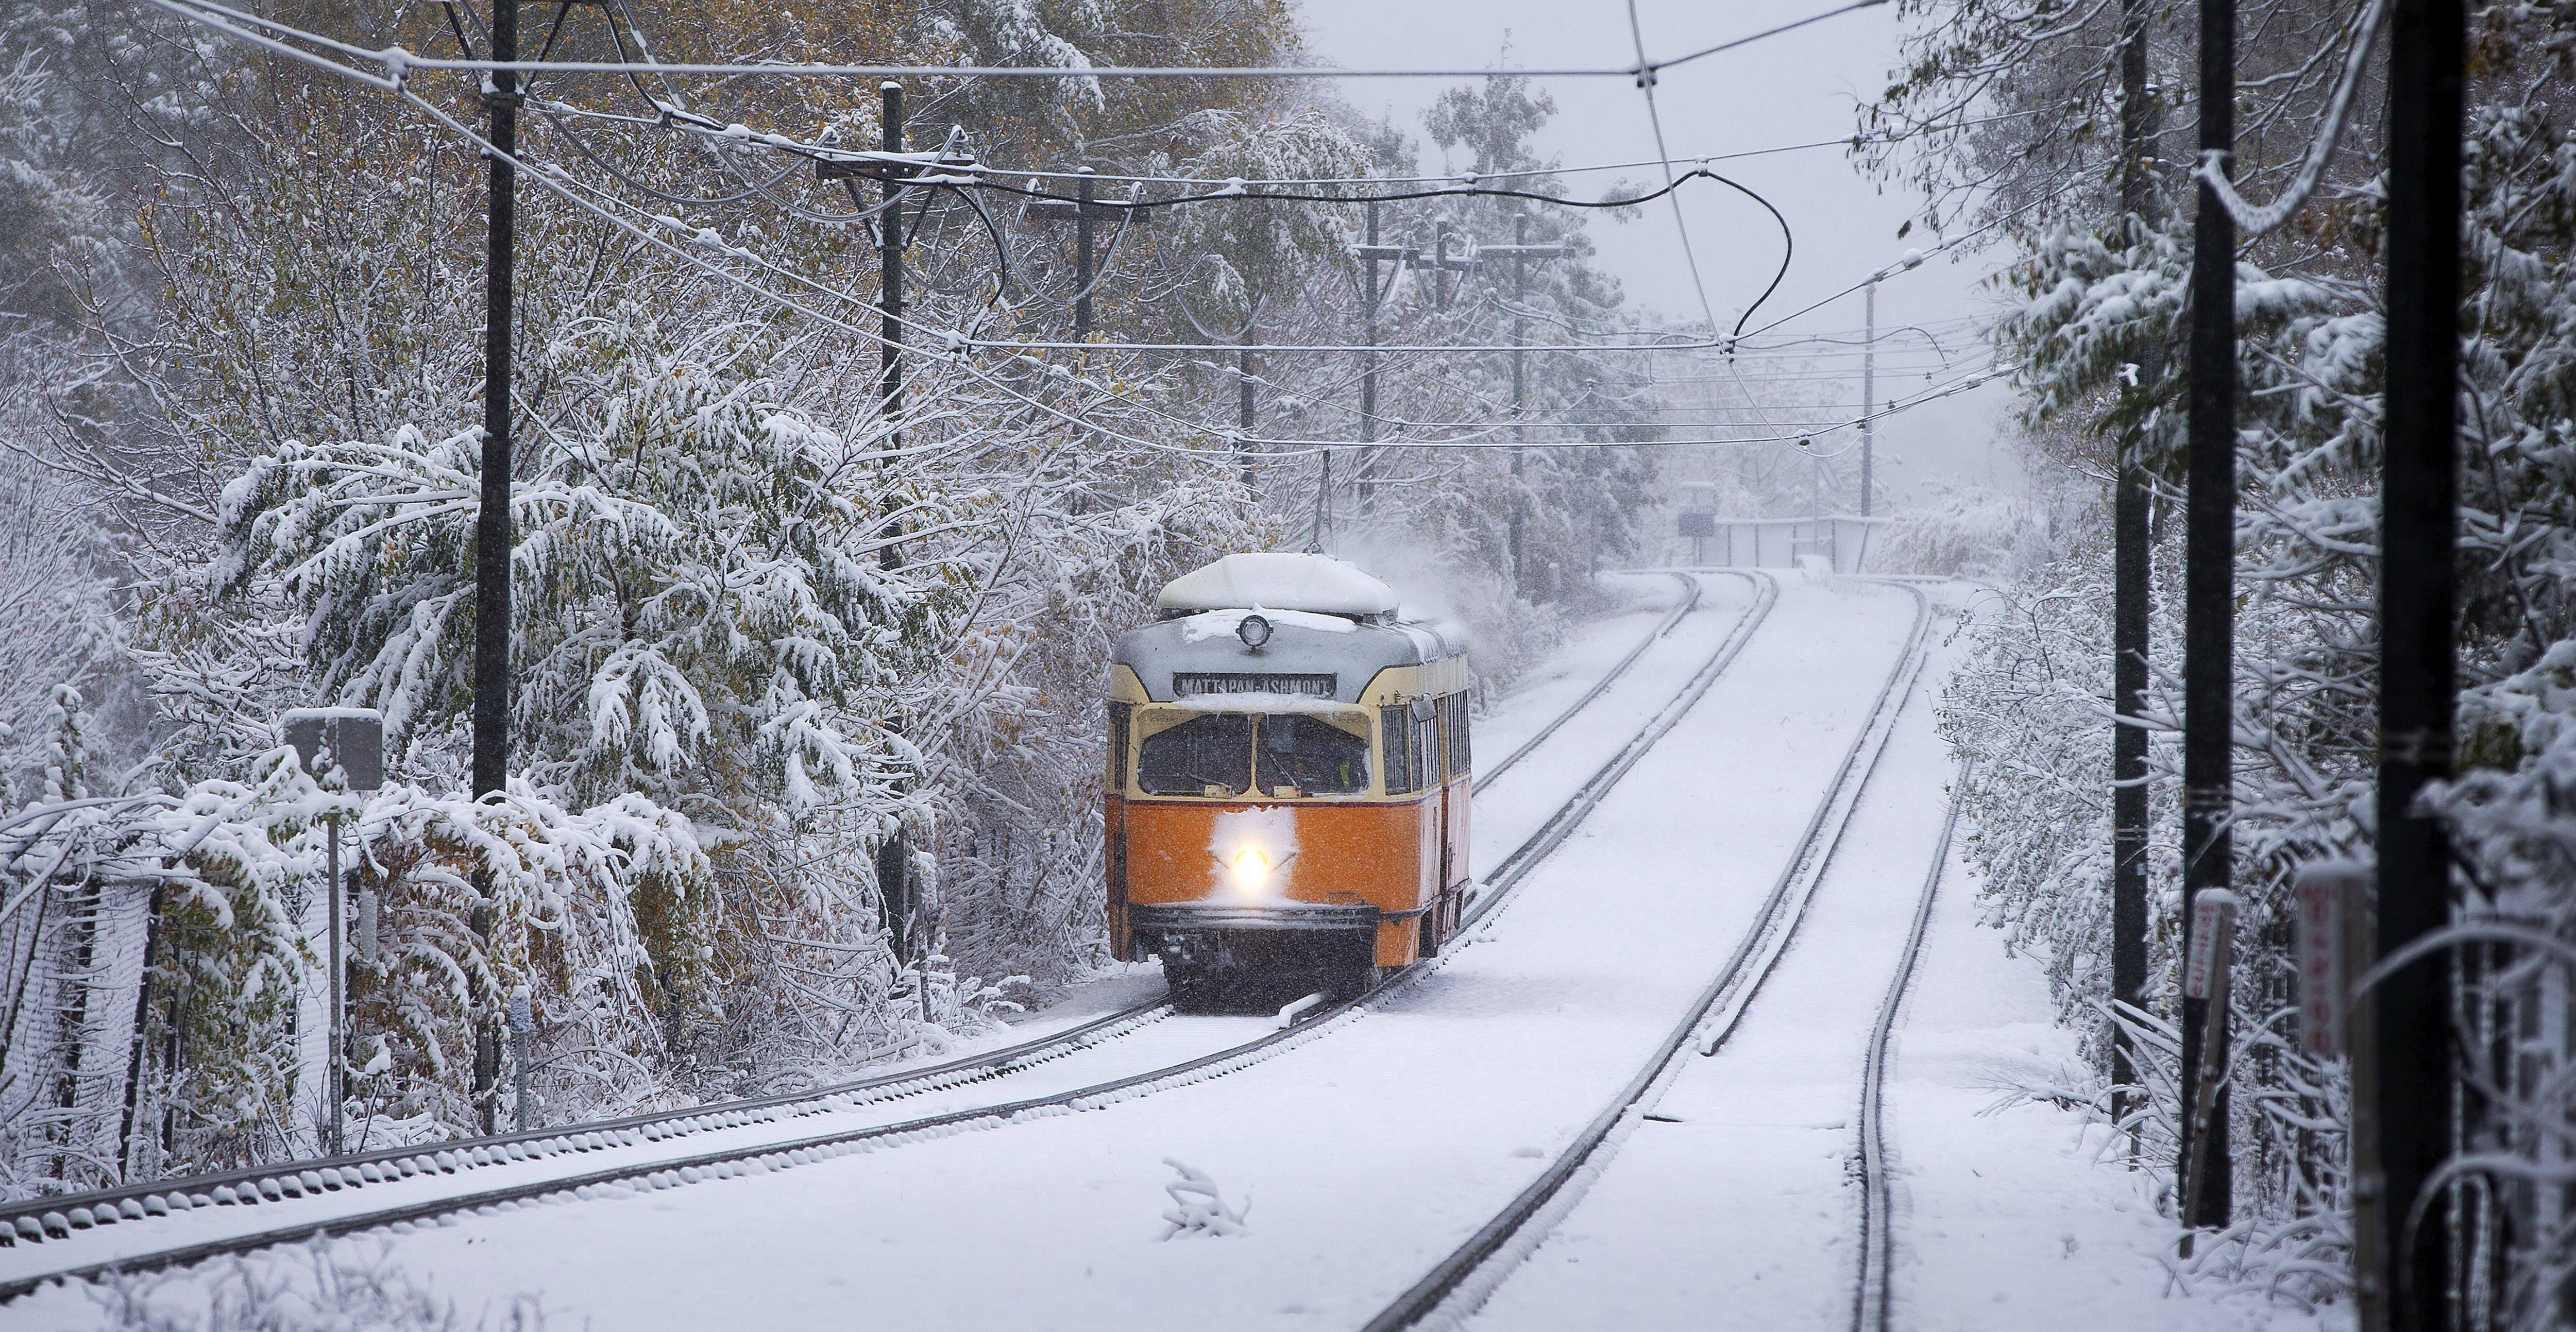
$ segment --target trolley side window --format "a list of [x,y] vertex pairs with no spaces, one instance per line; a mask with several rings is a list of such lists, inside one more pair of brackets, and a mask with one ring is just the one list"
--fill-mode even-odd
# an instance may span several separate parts
[[1108,704],[1107,781],[1110,791],[1123,793],[1125,789],[1124,768],[1131,742],[1133,708],[1131,704],[1113,702]]
[[1369,784],[1368,740],[1342,729],[1320,717],[1296,714],[1265,714],[1259,721],[1258,783],[1262,791],[1276,793],[1282,788],[1293,788],[1297,793],[1311,795],[1354,794],[1364,792]]
[[1406,704],[1381,708],[1381,732],[1385,754],[1385,790],[1388,795],[1404,794],[1418,789],[1410,740],[1413,730],[1410,707]]
[[1460,746],[1464,728],[1463,694],[1441,695],[1436,701],[1439,726],[1438,749],[1442,757],[1444,782],[1465,775],[1466,769]]
[[1451,705],[1449,744],[1453,777],[1470,775],[1472,768],[1472,749],[1469,695],[1463,691],[1449,696],[1448,700]]
[[1252,719],[1248,713],[1223,713],[1195,717],[1149,736],[1138,746],[1137,781],[1145,793],[1157,795],[1241,795],[1250,783]]

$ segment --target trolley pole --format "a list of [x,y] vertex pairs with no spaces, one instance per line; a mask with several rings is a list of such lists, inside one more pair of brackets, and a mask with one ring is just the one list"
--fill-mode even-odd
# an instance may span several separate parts
[[[2137,453],[2141,442],[2133,428],[2119,443],[2115,460],[2113,637],[2114,661],[2113,791],[2112,997],[2116,1006],[2141,1004],[2147,980],[2148,736],[2142,721],[2148,684],[2152,585],[2149,481]],[[2134,217],[2144,220],[2153,205],[2147,161],[2154,126],[2147,88],[2147,0],[2122,0],[2122,205]],[[2114,1087],[2143,1086],[2146,1082],[2116,1008],[2108,1031]],[[2160,369],[2151,351],[2136,390],[2143,398]],[[2113,1091],[2111,1109],[2114,1126],[2125,1118],[2130,1105],[2124,1092]]]
[[[2188,951],[2199,892],[2228,889],[2231,882],[2233,569],[2234,508],[2236,500],[2235,227],[2212,187],[2199,186],[2191,287],[2188,490],[2186,520],[2184,805],[2184,918]],[[2184,1227],[2224,1227],[2232,1209],[2228,1097],[2220,1090],[2203,1127],[2183,1113],[2178,1186],[2191,1203]],[[2234,132],[2234,0],[2201,0],[2199,116],[2201,157],[2231,167]],[[2207,998],[2185,998],[2182,1005],[2182,1107],[2198,1105],[2200,1066],[2188,1053],[2207,1046],[2226,1049],[2228,1013]]]
[[[470,719],[472,779],[477,799],[498,795],[506,788],[509,742],[512,513],[512,343],[515,224],[515,132],[520,80],[514,71],[499,68],[488,75],[488,188],[484,413],[479,504],[476,523],[474,693]],[[493,1013],[477,1014],[472,1089],[484,1133],[493,1131],[500,1051]],[[491,40],[493,60],[506,63],[518,59],[518,0],[494,0]],[[487,943],[493,926],[488,881],[478,872],[475,884],[479,900],[468,916],[471,929]]]
[[1524,587],[1525,503],[1523,495],[1526,435],[1525,407],[1526,401],[1525,359],[1527,290],[1528,213],[1521,209],[1514,216],[1512,357],[1511,361],[1513,432],[1514,444],[1511,460],[1511,486],[1509,516],[1509,561],[1515,592]]
[[1861,471],[1859,515],[1864,518],[1871,516],[1874,475],[1874,384],[1875,301],[1879,275],[1873,274],[1865,289],[1864,376],[1861,427]]
[[[2451,913],[2449,850],[2442,826],[2414,807],[2423,786],[2451,775],[2456,685],[2456,369],[2465,21],[2461,0],[2398,0],[2393,13],[2390,66],[2386,425],[2382,504],[2380,731],[2376,944],[2383,957],[2445,927]],[[2361,1275],[2384,1302],[2387,1332],[2444,1332],[2453,1325],[2452,1236],[2426,1184],[2460,1134],[2453,1067],[2456,1038],[2449,1016],[2454,962],[2439,952],[2384,979],[2374,994],[2377,1134],[2356,1140],[2356,1194],[2377,1210],[2375,1271]]]

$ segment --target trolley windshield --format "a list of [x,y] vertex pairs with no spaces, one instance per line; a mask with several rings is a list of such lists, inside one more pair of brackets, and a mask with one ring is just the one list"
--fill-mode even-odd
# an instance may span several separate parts
[[1322,717],[1298,714],[1214,713],[1193,717],[1145,738],[1137,750],[1137,782],[1146,795],[1240,796],[1253,786],[1267,796],[1364,794],[1370,782],[1369,743],[1365,737],[1336,727]]
[[1220,713],[1195,717],[1145,738],[1138,751],[1138,783],[1146,793],[1157,795],[1241,795],[1249,786],[1253,718],[1247,713]]
[[1296,794],[1353,794],[1365,791],[1369,782],[1368,741],[1313,715],[1286,714],[1261,716],[1257,749],[1258,784],[1263,791],[1276,795],[1291,787]]

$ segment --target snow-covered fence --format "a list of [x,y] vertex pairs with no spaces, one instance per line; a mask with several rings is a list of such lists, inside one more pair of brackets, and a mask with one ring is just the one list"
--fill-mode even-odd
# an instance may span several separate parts
[[[40,802],[0,817],[0,1032],[0,1191],[16,1197],[315,1153],[325,1115],[342,1114],[351,1147],[469,1132],[500,1105],[474,1101],[471,1074],[477,1039],[512,986],[529,985],[537,1013],[538,1086],[560,1095],[567,1113],[646,1102],[669,1085],[670,1027],[701,999],[713,870],[687,819],[633,796],[572,813],[520,787],[503,800],[472,802],[397,784],[363,799],[317,785],[284,747],[261,757],[249,782],[202,782],[182,796],[74,797]],[[327,950],[319,933],[325,819],[344,819],[354,888],[375,902],[373,936],[351,951],[352,1025],[362,1065],[343,1106],[324,1105],[328,1051],[312,1035]]]

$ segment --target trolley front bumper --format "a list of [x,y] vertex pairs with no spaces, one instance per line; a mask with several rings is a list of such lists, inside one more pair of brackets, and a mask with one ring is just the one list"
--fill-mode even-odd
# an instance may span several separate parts
[[1167,964],[1211,972],[1297,968],[1315,965],[1365,966],[1374,955],[1379,924],[1391,916],[1367,904],[1192,904],[1130,905],[1128,919],[1135,954],[1158,953]]

